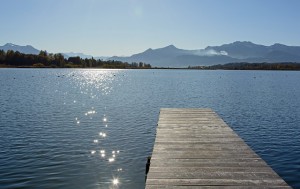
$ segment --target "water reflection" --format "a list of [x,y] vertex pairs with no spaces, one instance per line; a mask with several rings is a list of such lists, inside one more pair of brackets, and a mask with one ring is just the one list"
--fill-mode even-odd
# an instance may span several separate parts
[[78,118],[76,116],[75,120],[77,124],[80,124],[80,122]]
[[[88,135],[88,140],[90,144],[89,158],[91,158],[91,165],[97,161],[97,166],[101,166],[101,168],[109,171],[112,173],[118,173],[118,176],[109,181],[107,177],[100,177],[98,182],[103,183],[111,183],[106,188],[119,188],[122,169],[118,166],[117,161],[120,151],[111,145],[116,143],[112,137],[107,137],[107,133],[114,127],[108,127],[108,125],[113,117],[108,117],[109,112],[106,108],[111,106],[108,104],[111,97],[109,96],[113,90],[113,85],[119,77],[115,77],[117,72],[121,70],[82,70],[79,72],[74,71],[69,74],[71,80],[75,81],[72,86],[77,92],[77,94],[67,91],[62,91],[63,94],[64,104],[76,109],[86,109],[82,113],[83,117],[75,115],[75,124],[84,126],[84,129],[92,131],[97,134],[96,136]],[[102,130],[95,131],[99,129],[99,123]],[[105,188],[102,184],[100,188]],[[94,123],[98,120],[98,124]],[[102,104],[98,105],[100,101]],[[94,122],[90,119],[96,120]],[[58,94],[61,91],[57,91]]]
[[111,181],[111,186],[108,188],[113,189],[118,189],[120,186],[120,182],[118,177],[113,177],[113,179]]
[[103,157],[104,159],[105,155],[105,150],[100,150],[101,157]]
[[119,180],[116,178],[114,179],[113,180],[113,185],[118,185],[119,184]]
[[101,133],[100,131],[99,136],[101,136],[105,138],[106,137],[106,133],[102,132]]
[[69,74],[70,76],[73,75],[72,77],[76,82],[77,86],[81,91],[84,94],[89,95],[93,100],[93,98],[97,98],[97,95],[100,91],[102,95],[107,95],[111,93],[113,88],[112,82],[113,83],[116,79],[118,77],[115,77],[116,73],[120,72],[122,70],[98,70],[94,69],[96,70],[81,70],[80,72],[76,72],[76,75],[72,73]]

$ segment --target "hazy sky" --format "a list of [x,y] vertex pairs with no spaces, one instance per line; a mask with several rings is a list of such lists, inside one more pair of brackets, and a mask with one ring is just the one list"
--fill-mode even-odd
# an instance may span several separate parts
[[144,51],[148,48],[158,48],[173,44],[179,48],[188,49],[200,49],[210,45],[219,45],[236,41],[250,41],[261,44],[268,45],[276,43],[283,43],[289,45],[300,45],[300,0],[20,0],[0,0],[0,45],[10,42],[21,45],[29,44],[39,49],[43,49],[52,52],[80,52],[97,56],[126,55]]

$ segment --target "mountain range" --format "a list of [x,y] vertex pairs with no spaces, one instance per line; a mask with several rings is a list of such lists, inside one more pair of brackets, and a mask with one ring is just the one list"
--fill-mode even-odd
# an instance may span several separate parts
[[271,46],[267,46],[255,44],[251,42],[245,41],[237,41],[232,43],[219,46],[209,46],[204,49],[192,50],[186,50],[177,48],[173,45],[170,45],[163,48],[153,49],[149,49],[141,53],[135,54],[131,56],[127,57],[111,57],[110,60],[117,60],[129,62],[141,62],[150,63],[154,67],[185,67],[192,66],[211,65],[241,62],[257,63],[264,62],[272,63],[279,62],[300,62],[300,46],[289,46],[277,43]]
[[[153,65],[151,67],[185,67],[192,66],[211,65],[241,62],[250,62],[248,63],[265,62],[271,63],[280,62],[300,62],[300,46],[289,46],[277,43],[273,45],[268,46],[256,44],[248,41],[238,41],[231,43],[218,46],[209,46],[204,49],[190,50],[180,49],[172,45],[161,48],[155,49],[150,48],[143,52],[126,57],[120,57],[116,56],[108,58],[109,57],[93,57],[96,59],[103,59],[116,60],[126,62],[142,62]],[[28,54],[38,54],[40,51],[29,45],[25,46],[21,46],[8,43],[5,45],[0,47],[0,49],[17,51]],[[82,58],[91,58],[92,56],[81,53],[61,53],[67,58],[71,56],[79,56]]]
[[[32,54],[36,55],[40,53],[40,50],[39,50],[35,48],[30,45],[23,46],[10,43],[8,43],[0,47],[0,50],[9,51],[7,50],[19,51],[21,53],[28,54]],[[90,58],[99,59],[105,60],[109,58],[109,57],[104,56],[94,57],[91,55],[87,55],[82,53],[78,53],[71,52],[67,53],[60,53],[63,54],[65,58],[74,57],[78,56],[84,59],[86,58]]]
[[36,49],[30,45],[23,46],[17,45],[10,43],[5,44],[4,46],[0,46],[0,50],[4,50],[5,52],[9,50],[18,51],[21,53],[28,54],[35,54],[35,55],[39,54],[40,50]]

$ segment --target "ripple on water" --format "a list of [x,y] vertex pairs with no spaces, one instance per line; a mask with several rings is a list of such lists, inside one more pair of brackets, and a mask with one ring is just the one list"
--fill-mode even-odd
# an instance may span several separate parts
[[198,71],[174,70],[108,70],[86,69],[0,69],[0,126],[0,153],[0,188],[128,188],[135,189],[144,188],[144,176],[146,159],[151,154],[154,141],[159,108],[164,107],[211,107],[281,176],[295,188],[300,188],[300,161],[300,143],[299,139],[300,131],[299,127],[300,119],[300,72]]

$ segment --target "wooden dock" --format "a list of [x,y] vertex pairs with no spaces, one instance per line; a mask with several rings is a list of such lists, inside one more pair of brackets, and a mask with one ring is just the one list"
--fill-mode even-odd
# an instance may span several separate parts
[[192,189],[205,188],[209,189],[216,188],[231,188],[235,189],[239,188],[243,189],[254,188],[290,188],[283,179],[276,174],[237,134],[214,112],[210,109],[161,109],[157,129],[156,137],[151,160],[150,170],[147,176],[146,189]]

